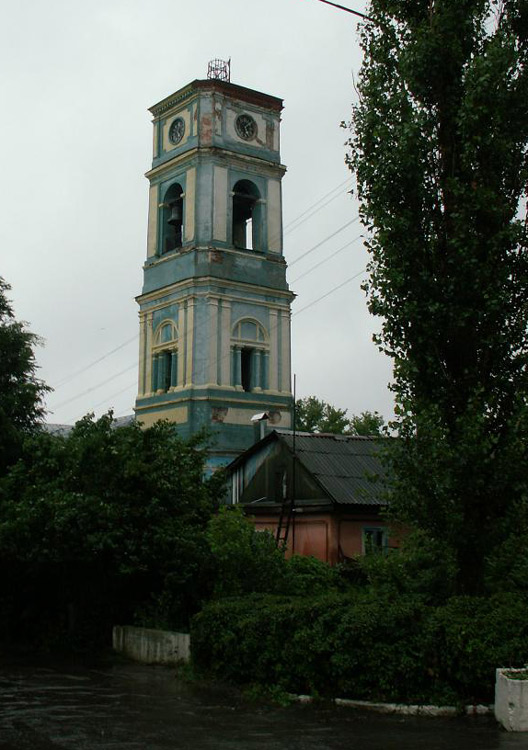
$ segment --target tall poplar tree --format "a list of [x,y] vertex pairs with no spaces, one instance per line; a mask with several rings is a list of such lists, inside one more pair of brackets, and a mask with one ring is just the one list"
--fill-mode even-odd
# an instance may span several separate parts
[[393,360],[397,435],[391,458],[394,475],[391,503],[394,514],[450,547],[458,564],[458,591],[478,591],[482,586],[486,555],[505,538],[509,521],[522,526],[528,488],[528,269],[526,208],[528,172],[528,3],[524,0],[372,0],[360,37],[365,59],[358,80],[359,103],[353,110],[348,160],[356,176],[362,219],[368,230],[369,280],[366,285],[370,311],[383,319],[378,344]]

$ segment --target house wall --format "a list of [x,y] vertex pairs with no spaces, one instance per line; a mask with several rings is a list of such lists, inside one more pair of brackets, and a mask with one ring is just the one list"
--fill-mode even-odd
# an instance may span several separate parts
[[[367,514],[354,518],[350,516],[336,517],[326,513],[296,516],[290,530],[286,554],[288,558],[293,554],[313,556],[332,565],[342,561],[343,557],[352,557],[363,554],[363,530],[367,528],[388,527],[376,514]],[[278,521],[277,516],[267,516],[263,515],[253,519],[257,530],[268,530],[275,535]],[[388,541],[389,548],[397,547],[399,543],[399,537],[389,534]]]

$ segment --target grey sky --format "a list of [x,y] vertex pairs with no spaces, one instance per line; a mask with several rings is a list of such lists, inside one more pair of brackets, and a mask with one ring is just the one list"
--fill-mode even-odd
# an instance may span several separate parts
[[[354,17],[312,0],[269,0],[264,4],[238,0],[189,2],[181,0],[48,0],[31,0],[5,9],[0,35],[0,92],[3,102],[0,136],[2,206],[0,272],[11,285],[16,315],[46,340],[38,353],[41,377],[55,389],[48,399],[49,421],[70,423],[92,409],[98,415],[113,406],[117,415],[131,413],[136,393],[138,312],[134,297],[141,291],[141,267],[146,254],[147,182],[143,176],[150,166],[152,137],[148,107],[194,79],[206,77],[208,59],[232,57],[232,82],[284,98],[281,153],[288,170],[283,182],[285,254],[290,265],[289,282],[298,296],[292,310],[293,370],[297,375],[297,396],[316,395],[353,413],[376,409],[389,417],[392,400],[386,388],[391,366],[370,341],[377,322],[368,315],[360,285],[367,258],[362,246],[359,220],[338,231],[357,216],[357,205],[347,192],[350,175],[344,164],[346,134],[338,125],[348,117],[354,96],[353,80],[361,61]],[[334,236],[297,263],[296,258],[335,232]],[[310,304],[356,274],[360,275],[316,304]],[[366,2],[349,0],[349,6],[364,11]],[[304,276],[307,271],[336,252],[335,256]],[[318,209],[296,219],[315,203]]]

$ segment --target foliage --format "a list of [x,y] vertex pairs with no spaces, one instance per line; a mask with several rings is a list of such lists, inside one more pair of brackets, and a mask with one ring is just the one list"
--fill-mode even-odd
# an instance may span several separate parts
[[215,563],[215,576],[214,593],[218,596],[235,596],[247,593],[259,593],[271,591],[281,584],[284,574],[284,555],[277,547],[274,538],[269,531],[257,532],[252,522],[244,516],[243,508],[237,506],[220,508],[219,513],[208,522],[207,538]]
[[395,597],[408,596],[427,604],[442,604],[453,594],[456,570],[455,560],[451,551],[447,546],[430,539],[423,532],[417,531],[404,536],[400,543],[400,548],[387,554],[372,554],[356,558],[355,566],[362,577],[362,582],[369,590],[373,596],[390,596]]
[[385,426],[384,418],[376,411],[365,411],[358,415],[353,415],[349,422],[349,432],[353,435],[370,437],[373,436],[380,436],[384,434]]
[[384,418],[376,411],[372,412],[366,411],[349,419],[346,410],[339,409],[314,396],[310,396],[296,401],[295,408],[296,430],[309,432],[359,435],[364,436],[381,435],[384,425]]
[[340,570],[312,556],[294,555],[286,561],[284,577],[279,593],[298,596],[316,596],[345,590],[347,587],[346,580],[341,574]]
[[219,597],[232,597],[247,594],[287,594],[297,596],[312,595],[342,589],[346,584],[337,570],[315,558],[296,555],[289,559],[285,558],[283,550],[278,549],[273,535],[267,531],[257,531],[251,518],[245,517],[243,509],[239,506],[221,507],[218,514],[212,517],[207,527],[207,536],[214,563],[214,596]]
[[332,433],[340,434],[346,431],[349,425],[349,421],[346,415],[347,409],[343,410],[336,408],[322,400],[317,399],[314,395],[301,399],[297,400],[295,404],[295,411],[296,429],[300,431],[309,432]]
[[24,323],[15,320],[12,307],[6,296],[11,287],[0,276],[0,474],[4,473],[7,467],[15,461],[20,454],[24,434],[35,428],[44,414],[43,399],[46,392],[50,389],[37,379],[36,374],[37,367],[33,349],[39,342],[38,337],[27,330]]
[[528,602],[524,596],[508,595],[486,598],[457,597],[438,607],[429,606],[413,598],[378,594],[374,595],[333,594],[321,597],[248,596],[236,599],[225,599],[208,604],[192,621],[192,656],[196,669],[240,684],[259,683],[287,691],[362,699],[444,704],[457,702],[490,701],[493,693],[495,667],[499,664],[520,665],[524,663],[528,646]]
[[111,413],[96,421],[89,416],[78,422],[67,438],[42,433],[27,437],[23,457],[0,483],[0,564],[12,574],[0,582],[4,626],[13,634],[33,637],[44,625],[46,618],[55,637],[86,638],[79,630],[83,621],[93,617],[93,638],[108,637],[107,627],[123,618],[130,620],[137,610],[151,625],[159,619],[163,624],[184,625],[190,613],[195,612],[209,592],[210,558],[204,530],[218,499],[217,489],[203,480],[204,452],[197,439],[187,443],[179,438],[169,423],[159,423],[145,431],[135,424],[114,430]]
[[383,319],[379,347],[393,359],[397,441],[392,441],[393,511],[397,518],[424,530],[435,543],[443,542],[456,554],[458,591],[474,591],[483,588],[485,554],[504,539],[502,520],[513,503],[527,500],[528,410],[527,406],[528,350],[528,258],[523,214],[528,180],[528,14],[523,0],[504,2],[489,0],[416,0],[372,0],[368,12],[373,22],[364,24],[361,40],[365,56],[358,83],[360,102],[354,109],[348,162],[356,175],[363,222],[369,231],[370,279],[367,284],[370,311]]

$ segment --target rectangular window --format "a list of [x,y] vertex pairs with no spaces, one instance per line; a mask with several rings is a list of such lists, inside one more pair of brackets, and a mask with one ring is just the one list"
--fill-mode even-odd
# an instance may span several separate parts
[[378,552],[385,553],[388,549],[388,531],[386,527],[380,526],[363,527],[362,532],[362,553],[365,555]]

